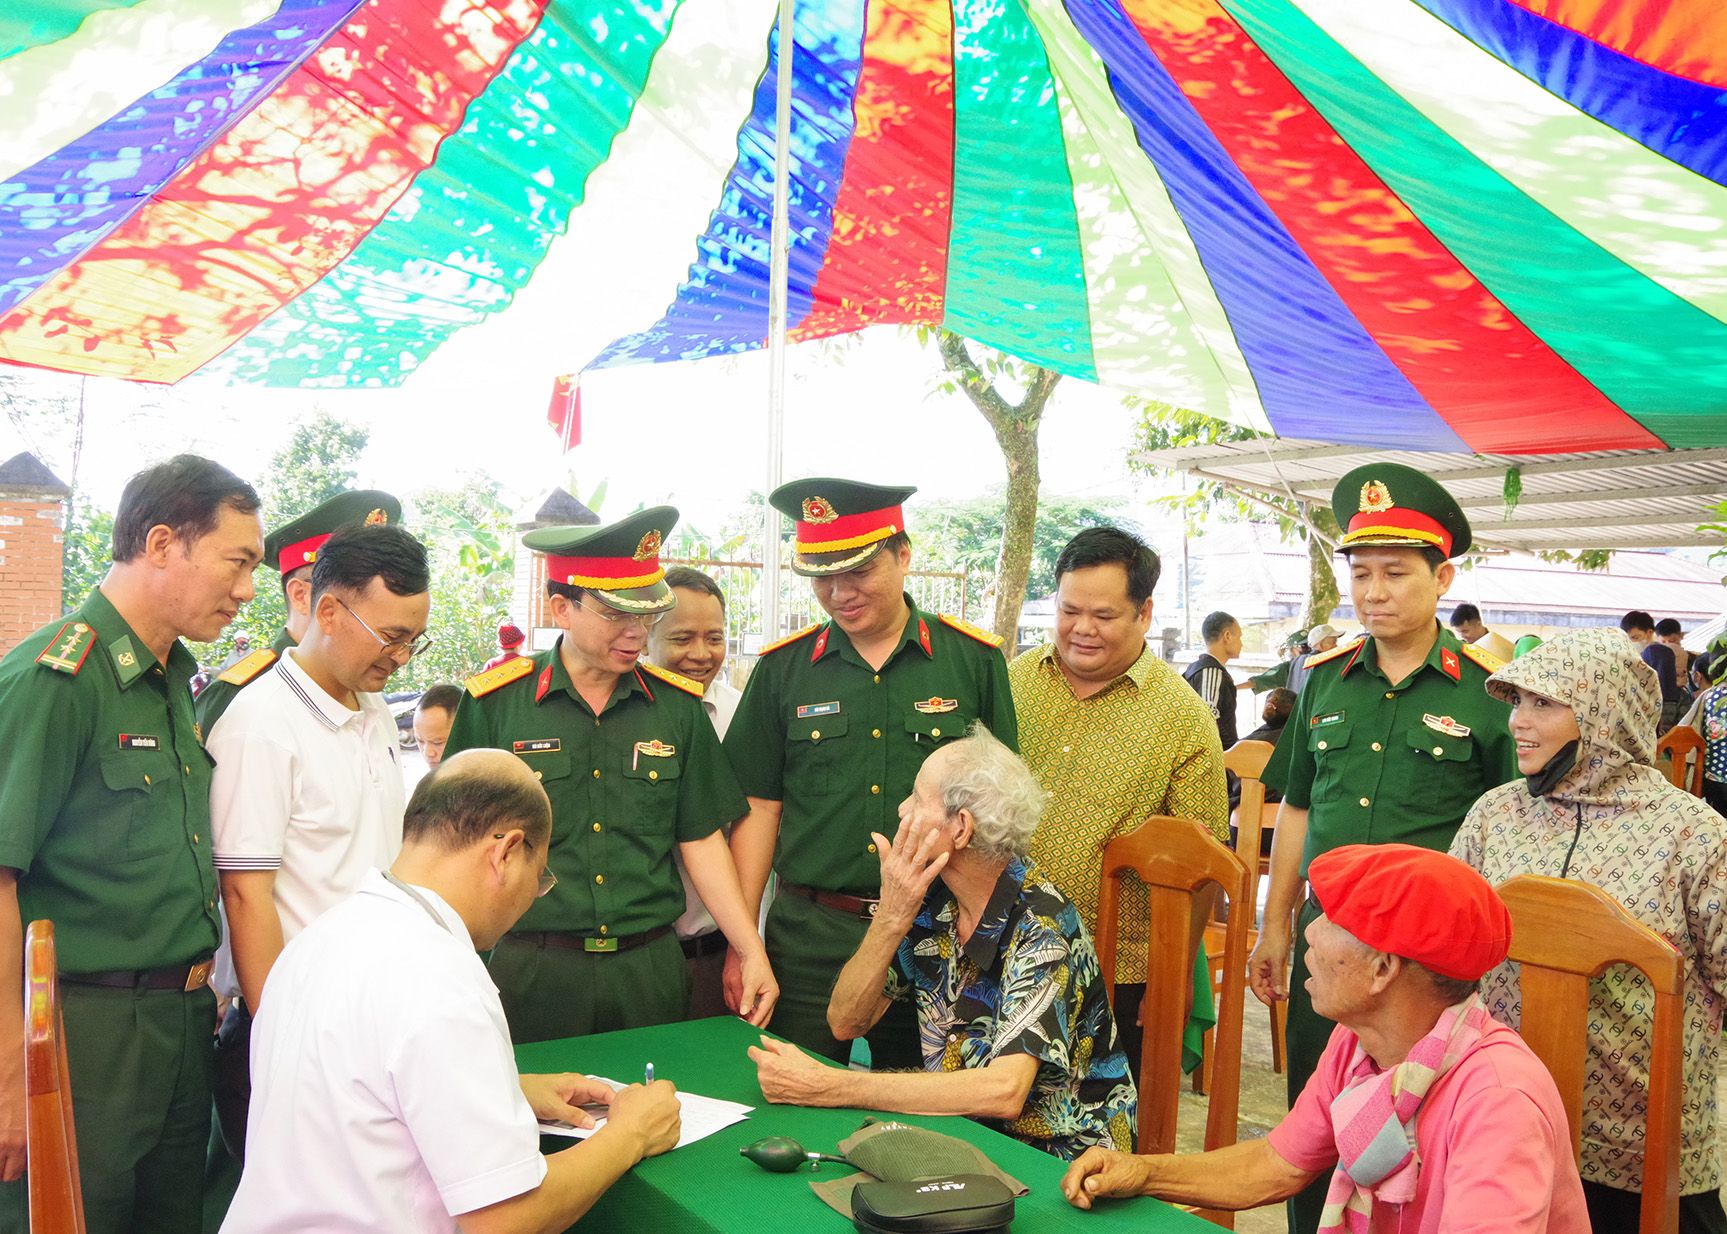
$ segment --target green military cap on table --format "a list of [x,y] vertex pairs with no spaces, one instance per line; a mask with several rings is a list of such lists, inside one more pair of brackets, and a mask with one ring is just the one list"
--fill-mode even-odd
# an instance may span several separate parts
[[338,494],[266,535],[263,563],[285,575],[296,569],[315,562],[318,550],[338,530],[349,525],[398,525],[402,522],[400,501],[390,494],[379,490],[355,490]]
[[877,555],[886,541],[907,529],[901,503],[918,490],[912,487],[871,485],[856,481],[827,477],[799,479],[780,486],[769,497],[770,504],[796,522],[792,571],[808,577],[841,573],[857,568]]
[[586,589],[607,605],[628,613],[653,613],[667,611],[676,604],[659,559],[662,544],[678,521],[679,511],[667,505],[644,509],[614,523],[597,527],[559,526],[534,530],[523,536],[523,545],[546,556],[546,581]]
[[1355,548],[1378,546],[1436,548],[1448,559],[1462,555],[1472,546],[1472,533],[1468,520],[1454,498],[1430,476],[1407,466],[1393,463],[1377,463],[1355,468],[1339,479],[1332,494],[1332,510],[1344,532],[1339,547],[1344,554]]

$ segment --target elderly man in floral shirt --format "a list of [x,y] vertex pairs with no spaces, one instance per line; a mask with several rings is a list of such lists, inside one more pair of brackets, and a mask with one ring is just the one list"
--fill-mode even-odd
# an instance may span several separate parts
[[1023,762],[979,725],[968,737],[940,748],[926,760],[900,812],[901,824],[893,841],[875,834],[882,874],[881,903],[863,941],[838,978],[827,1013],[835,1037],[852,1040],[868,1032],[895,999],[916,1000],[925,1073],[863,1073],[824,1066],[788,1044],[764,1037],[762,1047],[750,1049],[767,1100],[782,1103],[969,1115],[1066,1160],[1093,1146],[1131,1148],[1137,1113],[1137,1091],[1121,1047],[1092,944],[1074,906],[1023,857],[1046,797]]

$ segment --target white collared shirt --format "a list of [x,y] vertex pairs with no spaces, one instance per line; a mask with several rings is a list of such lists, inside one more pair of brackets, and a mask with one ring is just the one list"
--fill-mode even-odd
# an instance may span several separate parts
[[396,725],[381,694],[359,694],[357,712],[329,695],[300,668],[291,649],[264,675],[239,694],[208,735],[207,748],[216,763],[211,793],[213,861],[219,871],[275,870],[274,898],[286,942],[355,889],[369,869],[389,867],[400,850],[405,800]]
[[[674,853],[676,867],[683,883],[686,900],[686,910],[674,924],[675,931],[680,940],[712,933],[718,926],[701,901],[688,874],[681,857]],[[702,704],[722,741],[741,698],[741,692],[721,676],[716,676],[705,690]]]
[[373,869],[350,898],[331,909],[289,943],[272,969],[251,1040],[252,1083],[245,1170],[221,1234],[258,1234],[458,1231],[456,1217],[537,1188],[546,1175],[535,1117],[522,1092],[499,996],[460,917],[433,890],[414,886],[418,901]]

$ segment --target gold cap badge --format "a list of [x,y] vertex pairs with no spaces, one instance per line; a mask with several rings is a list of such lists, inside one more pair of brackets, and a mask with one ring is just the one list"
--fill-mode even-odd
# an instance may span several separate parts
[[364,521],[364,525],[368,526],[387,525],[389,520],[387,512],[381,508],[374,508],[369,512]]
[[820,497],[808,497],[801,504],[803,522],[814,524],[825,524],[833,522],[839,517],[829,502]]
[[641,539],[633,555],[633,559],[639,561],[651,560],[657,557],[662,545],[662,538],[660,532],[656,529],[650,529]]
[[1361,487],[1359,503],[1359,513],[1381,513],[1394,507],[1395,503],[1386,486],[1378,480],[1369,480]]

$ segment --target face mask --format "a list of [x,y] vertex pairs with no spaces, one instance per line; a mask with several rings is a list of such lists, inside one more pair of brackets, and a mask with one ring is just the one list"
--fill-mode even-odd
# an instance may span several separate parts
[[1580,749],[1580,739],[1573,739],[1560,749],[1542,769],[1526,778],[1527,787],[1532,796],[1541,797],[1548,795],[1575,765]]

